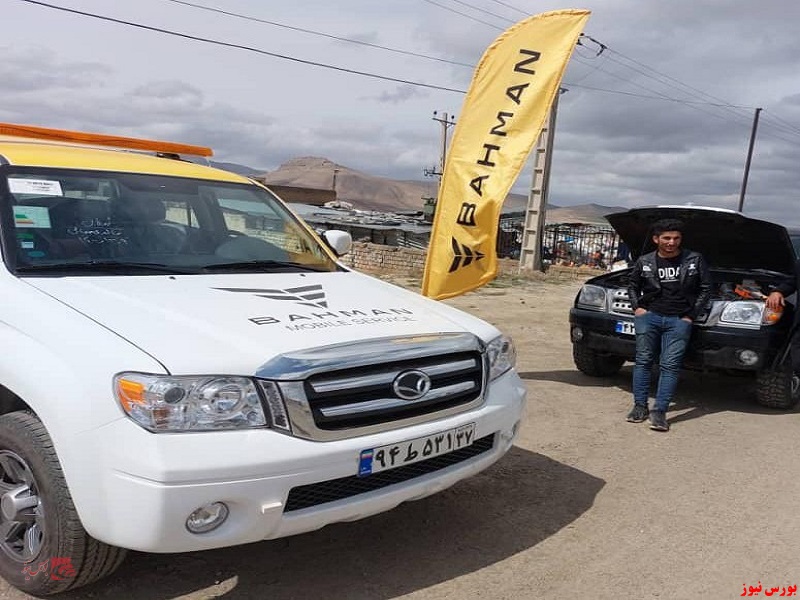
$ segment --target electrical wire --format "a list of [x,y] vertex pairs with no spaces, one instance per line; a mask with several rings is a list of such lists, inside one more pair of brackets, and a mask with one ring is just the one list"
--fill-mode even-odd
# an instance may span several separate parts
[[[636,68],[613,57],[605,56],[608,60],[675,90],[692,98],[708,98],[715,101],[676,98],[615,74],[596,65],[592,67],[595,71],[602,72],[656,95],[654,96],[622,92],[597,87],[583,86],[577,83],[565,82],[566,85],[610,93],[617,93],[632,96],[660,100],[678,103],[718,119],[726,120],[725,116],[703,109],[702,105],[727,111],[737,123],[749,126],[750,122],[749,118],[736,110],[754,109],[750,107],[735,105],[707,93],[653,68],[612,49],[605,44],[588,35],[582,34],[577,43],[581,45],[581,39],[587,39],[598,44],[597,58],[607,50],[643,68]],[[482,21],[471,16],[430,0],[425,1],[475,21],[486,24]],[[495,13],[478,8],[461,0],[452,1],[481,11],[497,18],[508,20]],[[525,14],[522,10],[498,0],[491,0],[499,4]],[[572,59],[589,67],[587,62],[574,55]],[[777,128],[782,133],[794,133],[783,129]],[[578,81],[583,80],[591,74],[590,71]],[[781,136],[775,135],[785,141],[793,141]],[[647,71],[652,71],[656,76]],[[794,126],[788,125],[793,130]]]
[[[335,40],[434,61],[470,68],[475,67],[469,64],[354,39],[305,28],[298,27],[214,7],[200,5],[186,0],[164,0],[172,3],[250,21]],[[697,93],[718,101],[714,102],[685,100],[684,104],[696,106],[704,104],[716,108],[726,108],[751,109],[751,107],[735,106],[715,97],[647,66],[616,51],[612,52],[624,58],[684,87],[692,90]],[[645,90],[656,96],[630,93],[626,95],[650,99],[658,99],[680,103],[680,100],[633,81],[627,80],[594,64],[593,69]],[[609,59],[624,68],[628,68],[646,77],[650,77],[663,85],[677,89],[677,87],[640,69],[636,69],[616,59]],[[584,40],[588,40],[598,45],[598,50],[594,58],[598,57],[607,50],[612,51],[609,47],[590,36],[582,34],[578,41],[578,46],[586,46]],[[452,0],[452,1],[501,19],[510,20],[462,0]],[[578,82],[582,81],[592,73],[590,71],[579,80],[565,83],[574,87],[579,87]],[[734,112],[733,114],[740,123],[745,122],[746,117]],[[594,86],[592,90],[614,93],[614,91]],[[576,55],[572,58],[577,62],[590,66]],[[452,11],[452,9],[432,1],[438,7]],[[472,16],[456,11],[458,14],[474,20]],[[507,7],[525,13],[519,9],[507,4]],[[707,114],[714,114],[700,109]]]
[[[252,52],[271,57],[391,82],[437,90],[465,94],[466,90],[386,76],[272,52],[249,46],[178,32],[173,30],[115,18],[55,5],[39,0],[20,0],[21,2],[123,25],[199,42]],[[727,110],[749,108],[731,104],[703,92],[670,76],[659,72],[614,50],[592,38],[585,36],[601,46],[598,56],[606,49],[685,87],[691,89],[704,96],[718,100],[718,103],[674,98],[630,80],[626,82],[657,95],[651,96],[567,82],[564,85],[595,91],[680,103],[720,119],[720,115],[703,110],[700,106],[704,105]],[[348,42],[358,43],[383,50],[396,52],[472,68],[467,64],[386,47],[305,29],[298,28],[235,13],[193,4],[184,0],[167,0],[175,3],[286,28]],[[800,129],[783,120],[784,126],[779,126],[768,121],[764,124],[782,132],[800,135]],[[622,66],[654,79],[665,85],[663,81],[619,61],[612,61]],[[622,77],[596,66],[596,70],[625,81]],[[423,0],[447,10],[453,10],[431,0]],[[739,122],[744,118],[740,113],[732,112]],[[462,15],[492,27],[497,27],[466,15]],[[786,141],[790,141],[783,137],[777,136]],[[582,61],[576,57],[577,63]]]
[[322,32],[289,25],[252,16],[220,9],[218,8],[200,5],[183,0],[165,0],[165,1],[194,8],[258,23],[265,24],[298,32],[322,37],[342,42],[350,43],[381,50],[455,65],[472,68],[475,66],[469,64],[400,49],[389,47],[360,40],[338,36]]
[[505,28],[492,24],[482,20],[439,3],[434,0],[423,0],[423,1],[448,11],[459,15],[474,21],[488,26],[498,30],[503,31]]
[[510,9],[514,10],[520,13],[525,15],[529,15],[529,13],[525,11],[515,7],[500,0],[491,0],[491,1]]
[[[798,127],[773,114],[765,114],[768,120],[771,118],[787,127],[796,133],[800,134],[800,127]],[[763,111],[766,113],[766,110]]]
[[461,5],[472,9],[482,13],[487,14],[494,17],[505,21],[511,24],[515,23],[515,21],[511,19],[504,17],[485,9],[478,7],[463,0],[451,0],[451,1]]
[[387,81],[431,89],[461,93],[466,93],[466,90],[390,77],[373,73],[351,69],[276,53],[252,47],[179,32],[172,30],[87,12],[51,4],[37,0],[18,0],[26,3],[88,17],[181,38],[231,48],[252,52],[272,57],[304,64]]

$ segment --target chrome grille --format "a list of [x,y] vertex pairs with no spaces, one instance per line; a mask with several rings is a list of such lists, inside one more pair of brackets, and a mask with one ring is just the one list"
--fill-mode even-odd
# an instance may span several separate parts
[[[309,378],[305,384],[306,394],[316,425],[322,429],[346,429],[425,414],[474,400],[481,393],[482,375],[482,363],[480,353],[468,353],[436,357],[429,357],[358,369],[356,374],[350,370]],[[419,399],[411,401],[400,398],[393,392],[392,384],[400,374],[410,370],[416,370],[428,375],[431,381],[431,389]]]
[[[284,399],[294,435],[320,441],[345,438],[398,428],[458,413],[480,405],[483,401],[486,370],[484,344],[473,334],[440,334],[432,335],[387,338],[356,343],[341,344],[280,356],[258,370],[257,377],[277,383]],[[430,381],[418,398],[404,399],[397,394],[395,383],[400,375],[409,372],[421,374]]]

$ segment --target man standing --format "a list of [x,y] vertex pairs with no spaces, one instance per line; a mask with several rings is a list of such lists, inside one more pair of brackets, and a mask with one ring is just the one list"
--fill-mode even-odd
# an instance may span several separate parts
[[[707,265],[702,255],[696,252],[681,249],[683,222],[676,219],[662,219],[652,226],[652,239],[657,249],[638,258],[630,276],[628,289],[631,305],[635,315],[636,355],[633,377],[634,406],[627,416],[627,421],[637,423],[650,419],[650,428],[657,431],[669,431],[666,413],[675,391],[684,354],[690,338],[693,319],[701,313],[710,297],[712,283]],[[660,370],[653,412],[647,410],[652,366],[660,354]]]

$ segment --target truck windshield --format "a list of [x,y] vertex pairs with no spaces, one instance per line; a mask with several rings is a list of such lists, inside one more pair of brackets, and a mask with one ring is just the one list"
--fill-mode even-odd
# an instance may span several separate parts
[[191,273],[265,271],[276,270],[333,271],[339,268],[304,226],[267,190],[254,184],[183,178],[159,175],[12,167],[0,181],[4,189],[1,219],[3,230],[4,255],[11,269],[21,275],[52,274],[82,275]]

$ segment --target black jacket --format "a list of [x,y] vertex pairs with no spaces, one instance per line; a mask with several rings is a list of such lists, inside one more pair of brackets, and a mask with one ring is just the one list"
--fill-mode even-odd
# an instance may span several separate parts
[[[692,308],[685,316],[695,319],[703,310],[710,298],[712,285],[711,275],[706,262],[701,254],[688,250],[683,250],[680,268],[680,281],[681,289]],[[656,250],[639,257],[635,263],[629,276],[628,291],[632,309],[643,308],[647,309],[650,304],[661,293],[661,284],[659,279],[656,258]]]
[[[789,296],[797,291],[798,287],[798,281],[800,281],[800,260],[796,260],[794,267],[795,275],[794,279],[785,283],[777,285],[774,291],[779,291],[785,297]],[[799,310],[797,314],[800,314]]]
[[[800,306],[796,306],[794,314],[794,319],[792,331],[793,360],[795,360],[795,371],[800,373],[800,337],[797,333],[800,328]],[[791,280],[776,286],[775,291],[779,291],[785,298],[793,294],[798,291],[800,283],[800,260],[797,260],[794,265],[795,277]],[[800,304],[796,299],[795,303]]]

